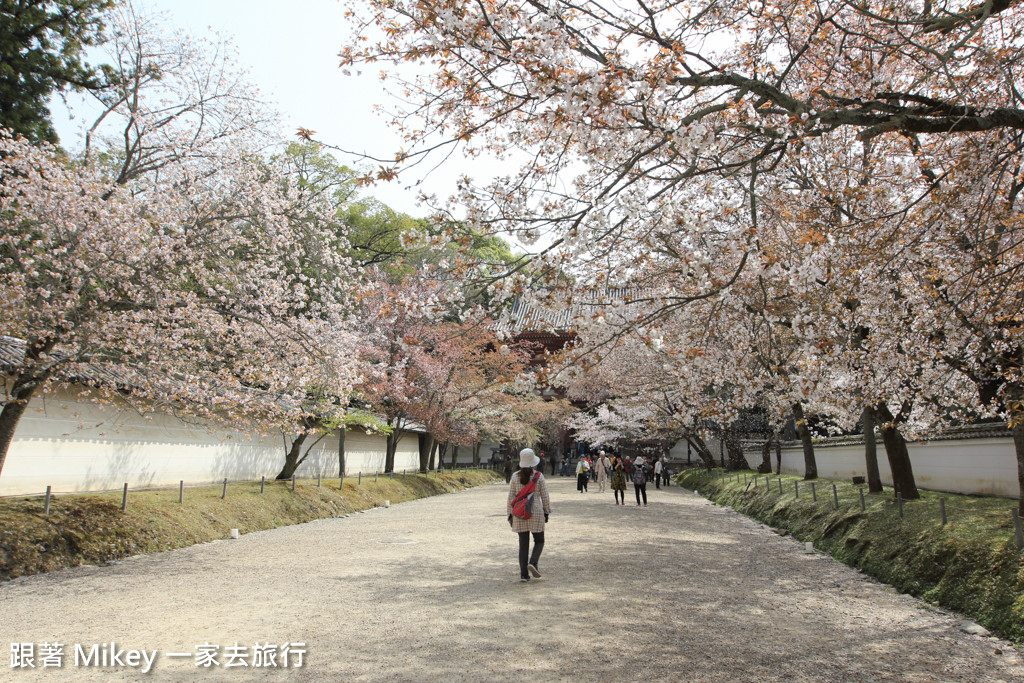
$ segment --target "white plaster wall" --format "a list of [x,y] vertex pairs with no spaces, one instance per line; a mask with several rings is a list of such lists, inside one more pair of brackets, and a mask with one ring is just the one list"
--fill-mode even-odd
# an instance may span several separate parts
[[[492,453],[492,448],[496,449],[501,446],[494,442],[484,441],[481,445],[479,455],[481,463],[486,465],[490,458]],[[457,462],[460,465],[464,465],[471,464],[473,460],[473,447],[469,446],[464,446],[459,448],[459,456]],[[446,463],[450,461],[451,451],[449,446],[449,451],[446,457]]]
[[[971,494],[1018,497],[1017,465],[1012,437],[981,438],[907,443],[916,482],[920,487],[932,490]],[[815,457],[819,476],[830,478],[847,478],[857,475],[865,475],[864,448],[862,444],[834,446],[815,445]],[[782,448],[782,471],[788,474],[803,475],[804,467],[802,450],[798,445]],[[877,453],[880,475],[884,484],[891,485],[891,473],[883,444],[879,440]],[[760,456],[747,452],[747,460],[754,468],[760,461]]]
[[[687,439],[680,439],[669,450],[669,459],[675,461],[680,460],[684,462],[687,460]],[[720,456],[720,445],[718,440],[713,437],[705,437],[705,443],[715,459],[718,463]],[[702,462],[696,451],[691,448],[690,461],[695,464]],[[749,453],[744,453],[749,464],[753,464]]]
[[[346,474],[353,475],[362,473],[383,472],[386,453],[386,438],[378,434],[369,434],[357,430],[347,432],[345,448],[346,456]],[[403,432],[396,447],[394,470],[397,472],[418,470],[419,462],[418,434],[410,432]],[[325,466],[332,476],[336,476],[338,471],[337,446],[337,435],[334,435],[333,456],[322,457],[314,467]]]
[[[258,434],[240,425],[236,429],[217,423],[183,419],[160,413],[141,415],[130,408],[90,403],[76,394],[60,391],[33,400],[19,424],[0,477],[0,495],[42,493],[49,484],[55,492],[94,491],[120,488],[126,481],[132,487],[175,485],[182,479],[188,484],[212,483],[223,480],[258,480],[262,475],[272,479],[284,464],[284,442],[281,434]],[[382,471],[385,454],[385,437],[358,431],[346,435],[346,473]],[[338,476],[338,432],[321,439],[297,472],[300,477]],[[418,440],[415,434],[407,434],[399,442],[395,463],[396,471],[418,468]]]

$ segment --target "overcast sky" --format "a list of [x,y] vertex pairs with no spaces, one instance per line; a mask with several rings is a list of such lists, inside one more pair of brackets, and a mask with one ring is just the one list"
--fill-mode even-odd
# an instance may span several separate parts
[[[374,104],[389,105],[389,98],[374,74],[347,77],[339,70],[337,55],[344,39],[343,5],[336,0],[135,0],[135,6],[148,12],[166,12],[172,28],[181,28],[193,35],[211,36],[212,31],[231,38],[238,53],[238,61],[281,114],[284,133],[291,137],[299,126],[316,131],[316,138],[327,143],[381,157],[391,155],[401,147],[400,139],[374,111]],[[398,210],[418,217],[428,211],[415,205],[416,190],[404,188],[421,179],[418,174],[365,191]],[[452,158],[423,181],[422,189],[447,198],[457,176],[466,170],[462,158]],[[65,144],[74,147],[77,135],[56,106],[53,119]],[[355,160],[342,158],[343,163],[353,164]]]

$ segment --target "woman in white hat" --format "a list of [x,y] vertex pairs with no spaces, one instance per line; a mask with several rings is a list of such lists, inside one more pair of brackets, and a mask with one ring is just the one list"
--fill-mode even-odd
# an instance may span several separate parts
[[[530,576],[539,577],[538,563],[544,544],[544,529],[550,513],[549,494],[543,474],[538,467],[540,460],[529,447],[520,452],[520,470],[512,477],[507,504],[508,523],[519,536],[519,559],[521,582],[529,581]],[[513,504],[521,490],[533,481],[535,487],[532,501],[528,507],[529,519],[513,515]],[[529,552],[529,538],[532,533],[534,544],[532,555]]]

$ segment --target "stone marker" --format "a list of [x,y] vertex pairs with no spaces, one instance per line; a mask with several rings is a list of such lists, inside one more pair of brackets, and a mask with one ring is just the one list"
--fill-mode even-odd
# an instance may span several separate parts
[[990,635],[989,631],[980,625],[970,620],[964,620],[959,623],[959,628],[966,633],[986,637]]

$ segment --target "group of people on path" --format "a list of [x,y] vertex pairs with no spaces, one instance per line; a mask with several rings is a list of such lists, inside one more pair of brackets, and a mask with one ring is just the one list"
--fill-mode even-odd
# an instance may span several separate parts
[[[542,460],[529,447],[520,452],[519,469],[513,476],[510,458],[506,458],[506,482],[510,484],[507,505],[508,523],[519,538],[520,581],[525,582],[541,576],[538,565],[544,545],[544,528],[551,512],[548,489],[543,474]],[[646,482],[653,477],[658,489],[663,482],[669,486],[669,473],[662,458],[654,458],[652,463],[639,455],[634,462],[629,456],[621,457],[601,450],[593,460],[584,454],[576,465],[578,491],[586,494],[591,477],[595,478],[602,493],[609,484],[615,495],[615,503],[624,505],[627,480],[632,480],[638,506],[647,506]],[[533,539],[533,549],[530,553],[531,535]]]
[[597,481],[599,492],[603,493],[609,484],[615,495],[615,503],[625,505],[625,493],[628,480],[633,483],[638,507],[647,505],[646,483],[653,478],[656,488],[660,489],[662,484],[669,485],[668,471],[662,458],[657,457],[650,461],[639,455],[635,461],[628,456],[621,457],[601,450],[593,459],[585,455],[581,457],[576,467],[577,481],[577,490],[582,493],[588,492],[588,484],[592,478]]

